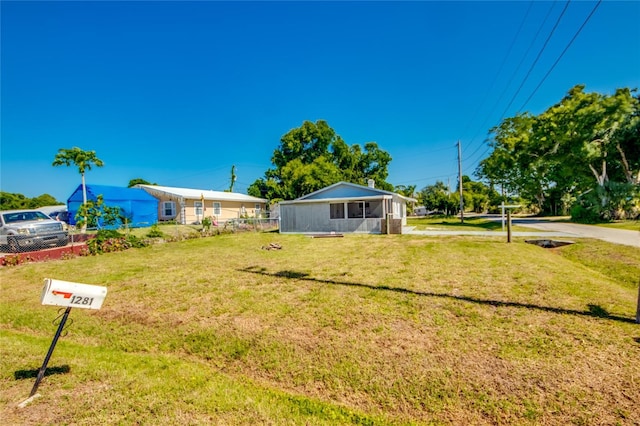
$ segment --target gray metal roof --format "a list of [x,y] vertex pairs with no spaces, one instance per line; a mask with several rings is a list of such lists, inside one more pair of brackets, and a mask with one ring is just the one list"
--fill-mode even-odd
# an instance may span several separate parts
[[284,201],[280,204],[292,204],[310,202],[322,202],[344,200],[350,200],[381,199],[385,199],[393,197],[397,197],[407,202],[416,202],[417,200],[413,198],[404,196],[400,194],[380,189],[367,186],[359,185],[353,183],[341,181],[311,193],[290,201]]

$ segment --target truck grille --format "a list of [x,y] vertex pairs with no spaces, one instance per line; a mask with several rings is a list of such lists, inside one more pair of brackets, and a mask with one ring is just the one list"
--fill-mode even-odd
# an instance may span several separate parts
[[62,225],[59,223],[55,223],[53,224],[47,224],[36,227],[36,233],[40,234],[41,233],[45,233],[56,232],[62,230]]

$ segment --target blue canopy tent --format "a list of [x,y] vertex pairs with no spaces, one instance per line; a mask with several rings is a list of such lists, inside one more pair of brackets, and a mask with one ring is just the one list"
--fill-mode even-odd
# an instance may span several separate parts
[[[119,207],[121,211],[121,215],[127,218],[127,225],[131,227],[148,227],[158,222],[158,200],[142,189],[136,188],[130,188],[100,185],[86,185],[87,201],[97,201],[97,196],[102,195],[104,204],[109,207]],[[82,185],[79,185],[67,201],[67,208],[69,212],[69,221],[72,226],[76,224],[76,215],[83,202]],[[119,223],[118,225],[106,227],[109,228],[116,228],[123,224]],[[101,220],[98,227],[104,227]]]

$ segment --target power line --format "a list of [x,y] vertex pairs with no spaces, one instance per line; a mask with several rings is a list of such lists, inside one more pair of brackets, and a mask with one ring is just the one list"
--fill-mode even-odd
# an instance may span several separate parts
[[[518,113],[524,109],[524,108],[537,92],[547,78],[571,46],[581,32],[594,14],[600,5],[603,0],[599,0],[586,18],[568,43],[558,57],[535,88],[527,99],[523,104],[518,111]],[[481,157],[491,149],[488,147],[485,151],[480,157]],[[568,1],[565,10],[569,3]],[[474,162],[470,163],[474,165]]]
[[[478,155],[479,156],[474,157],[475,152],[478,152],[478,149],[475,150],[473,155],[472,153],[467,160],[466,160],[469,165],[474,165],[472,164],[480,163],[479,162],[490,148],[490,146],[480,145],[479,144],[479,148],[485,147],[484,148],[486,149]],[[464,169],[467,170],[470,166]]]
[[398,183],[400,184],[409,184],[413,182],[419,182],[429,180],[437,179],[442,178],[449,177],[452,175],[450,174],[444,174],[446,175],[441,175],[428,177],[417,179],[413,179],[409,181],[402,181]]
[[[524,62],[543,29],[554,8],[556,3],[553,2],[547,12],[535,35],[531,41],[525,52],[502,92],[494,104],[480,128],[484,128],[488,123],[490,118],[504,97],[514,80]],[[475,141],[481,129],[471,140],[471,144]],[[481,143],[478,149],[483,146]],[[502,120],[503,116],[499,119]]]
[[[485,154],[487,154],[491,148],[491,146],[487,146],[485,150],[478,158],[483,158]],[[475,164],[475,160],[473,163],[472,161],[468,167],[464,169],[465,172],[472,168],[472,165]],[[479,165],[479,160],[478,163]]]
[[552,29],[535,59],[513,97],[504,111],[500,116],[503,117],[511,106],[530,75],[541,56],[545,49],[548,43],[552,37],[559,24],[567,9],[571,1],[572,0],[568,0],[565,5],[562,11]]
[[[549,42],[559,25],[570,4],[571,0],[567,0],[563,9],[557,19],[554,25],[530,67],[518,88],[505,109],[501,115],[500,121],[502,120],[522,89],[545,50]],[[476,150],[469,156],[472,157],[484,145],[480,144]],[[489,151],[490,147],[489,147],[478,157],[481,158]],[[534,38],[535,42],[542,28],[542,24]],[[548,12],[544,22],[547,20],[553,7],[553,4]],[[524,59],[527,55],[533,43],[533,41],[523,58]],[[518,69],[523,62],[521,61],[517,69]],[[507,89],[510,85],[510,82],[507,86]],[[474,160],[471,164],[475,164]]]
[[532,98],[550,74],[572,44],[600,5],[603,0],[599,0],[572,38],[551,67],[540,82],[533,91],[531,95],[527,99],[517,112],[519,112],[523,109]]
[[524,62],[543,29],[554,8],[556,3],[554,1],[550,7],[544,19],[540,25],[534,37],[528,47],[525,53],[522,57],[514,72],[509,80],[508,84],[506,85],[498,100],[494,106],[491,112],[495,111],[495,109],[502,100],[508,89],[511,85]]
[[475,118],[484,105],[488,97],[495,85],[497,81],[499,76],[504,68],[504,66],[512,51],[517,39],[518,39],[535,1],[531,0],[523,18],[515,35],[512,40],[510,45],[501,63],[487,92],[483,100],[477,109],[473,112],[471,119],[467,120],[467,124],[462,133],[463,136],[470,126],[471,123]]

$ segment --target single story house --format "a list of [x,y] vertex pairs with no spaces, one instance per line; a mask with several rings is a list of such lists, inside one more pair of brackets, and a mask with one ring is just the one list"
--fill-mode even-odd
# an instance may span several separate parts
[[425,206],[418,206],[414,208],[413,213],[416,216],[426,216],[428,213],[428,211]]
[[346,182],[339,182],[304,196],[291,201],[283,201],[279,203],[280,213],[280,233],[380,233],[398,234],[402,233],[402,227],[406,225],[406,204],[417,200],[399,194],[375,188],[373,182],[369,180],[369,186],[364,186]]
[[203,218],[207,217],[211,218],[216,222],[225,222],[231,219],[236,219],[244,217],[261,217],[266,211],[268,200],[238,193],[196,189],[140,184],[135,186],[147,192],[159,201],[157,214],[160,221],[174,220],[178,223],[183,224],[201,223]]
[[[87,200],[96,201],[98,196],[102,195],[104,204],[109,207],[119,207],[123,216],[127,218],[127,225],[131,227],[148,227],[158,222],[157,208],[158,210],[158,200],[141,189],[101,185],[86,185]],[[83,192],[81,184],[77,188],[67,200],[67,209],[69,213],[69,225],[75,225],[76,221],[75,217],[80,207],[83,203]]]

